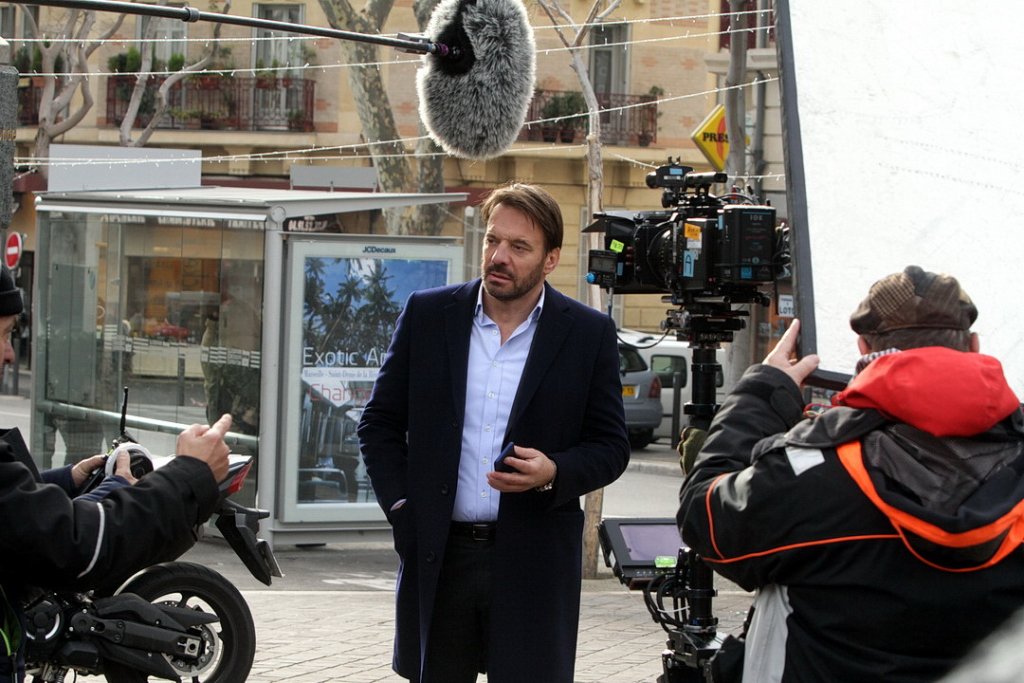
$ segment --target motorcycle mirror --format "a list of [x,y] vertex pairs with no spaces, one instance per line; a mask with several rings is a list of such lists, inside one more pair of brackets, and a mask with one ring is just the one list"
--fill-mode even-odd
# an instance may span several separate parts
[[119,427],[119,436],[112,440],[112,449],[115,449],[122,444],[127,443],[138,443],[126,432],[126,426],[128,399],[128,393],[129,389],[126,384],[123,388],[123,397],[121,409],[121,413]]
[[247,475],[251,469],[253,460],[250,456],[242,456],[232,455],[229,465],[228,475],[225,480],[220,483],[219,488],[222,494],[226,496],[230,496],[238,492],[241,488]]

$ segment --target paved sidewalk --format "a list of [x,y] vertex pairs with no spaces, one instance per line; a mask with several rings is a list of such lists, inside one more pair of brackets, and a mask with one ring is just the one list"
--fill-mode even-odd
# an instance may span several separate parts
[[[404,683],[390,668],[394,629],[393,590],[395,576],[393,551],[388,544],[366,544],[354,547],[340,544],[313,548],[284,547],[276,552],[286,575],[268,588],[252,579],[221,539],[201,541],[181,559],[206,565],[224,575],[241,590],[252,613],[257,631],[257,652],[248,683]],[[662,672],[661,657],[668,636],[651,618],[640,592],[626,590],[603,565],[598,578],[583,581],[575,683],[654,683]],[[712,607],[722,633],[738,633],[753,596],[716,577],[719,594]],[[83,683],[103,681],[96,677],[79,677]]]
[[[394,624],[393,595],[396,562],[390,544],[332,545],[315,548],[282,547],[275,549],[287,577],[266,588],[253,579],[219,538],[200,542],[181,559],[209,565],[240,588],[252,612],[257,630],[257,652],[248,683],[367,683],[372,682],[403,683],[391,670],[390,665]],[[654,683],[662,672],[661,657],[667,636],[649,614],[641,593],[625,589],[601,563],[598,579],[584,580],[576,666],[576,683]],[[643,480],[643,484],[658,483],[666,488],[669,506],[681,476],[675,453],[662,444],[633,453],[629,470],[655,476]],[[753,596],[716,577],[720,594],[713,605],[722,633],[738,632]],[[22,396],[0,395],[0,426],[28,426],[28,399]],[[98,677],[79,677],[82,682],[102,682]]]
[[[258,648],[255,663],[249,678],[249,683],[273,683],[284,681],[299,683],[335,682],[356,683],[380,682],[397,683],[405,681],[390,670],[393,629],[392,593],[384,592],[267,591],[244,592],[256,621]],[[594,590],[584,587],[576,665],[577,683],[653,683],[662,672],[660,659],[666,640],[662,629],[651,620],[640,593],[622,590]],[[715,611],[724,631],[737,631],[751,599],[747,593],[731,592],[716,599]]]

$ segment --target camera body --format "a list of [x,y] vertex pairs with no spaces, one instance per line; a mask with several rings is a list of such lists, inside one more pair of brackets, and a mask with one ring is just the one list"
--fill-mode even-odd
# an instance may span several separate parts
[[[737,193],[721,198],[710,193],[710,185],[727,181],[725,173],[693,173],[693,168],[671,161],[647,175],[648,187],[663,189],[662,210],[635,212],[612,212],[596,214],[595,219],[583,232],[604,232],[604,249],[589,251],[587,281],[618,294],[662,294],[667,302],[700,314],[706,304],[765,303],[761,288],[772,283],[785,260],[785,248],[776,226],[775,207],[755,204]],[[669,329],[680,325],[670,317],[665,326]]]

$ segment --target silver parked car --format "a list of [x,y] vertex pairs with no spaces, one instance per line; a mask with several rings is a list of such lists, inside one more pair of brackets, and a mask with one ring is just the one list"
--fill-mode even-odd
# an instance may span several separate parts
[[[674,441],[672,428],[674,403],[674,379],[678,373],[680,381],[680,391],[679,404],[675,411],[679,414],[679,429],[688,425],[688,416],[683,414],[683,406],[692,399],[693,388],[690,379],[692,364],[692,351],[688,342],[676,340],[673,335],[643,332],[622,328],[617,332],[620,343],[632,344],[636,348],[651,370],[655,372],[661,381],[661,398],[664,411],[662,421],[654,432],[654,440],[665,439],[669,444]],[[729,369],[729,362],[724,350],[718,348],[715,361],[720,365],[716,372],[716,401],[720,406],[728,393],[724,383],[724,378]]]
[[650,370],[646,362],[635,347],[619,343],[619,359],[623,401],[626,425],[628,430],[631,447],[635,449],[643,449],[654,439],[654,429],[659,426],[662,418],[661,382],[657,374]]

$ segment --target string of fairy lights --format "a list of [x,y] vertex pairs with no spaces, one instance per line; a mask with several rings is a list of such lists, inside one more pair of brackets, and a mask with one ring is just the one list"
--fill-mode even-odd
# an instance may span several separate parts
[[[303,148],[223,155],[203,156],[204,163],[352,160],[367,157],[372,149],[402,149],[392,153],[374,152],[375,158],[448,156],[443,152],[419,152],[414,146],[427,136],[409,136],[392,139],[330,146],[316,145]],[[305,70],[326,73],[330,70],[358,67],[417,66],[422,62],[419,56],[371,62],[287,65],[196,69],[189,76],[208,74],[265,76],[283,72],[297,78]],[[752,29],[682,32],[671,36],[614,42],[594,43],[573,48],[557,47],[537,49],[537,56],[555,55],[573,50],[620,48],[626,50],[635,46],[684,40],[707,39],[739,32],[747,35]],[[660,96],[648,101],[602,108],[597,113],[603,116],[623,113],[633,109],[716,95],[731,89],[745,88],[758,82],[770,83],[779,80],[774,77],[757,77],[745,84],[726,86],[680,95]],[[38,158],[27,156],[14,158],[15,165],[23,167],[57,166],[159,164],[157,159],[68,159],[57,157]],[[668,17],[615,20],[614,25],[651,24],[681,24],[759,14],[763,9],[733,13],[713,13]],[[169,44],[178,47],[191,43],[209,45],[216,41],[210,37],[165,36],[152,38],[111,38],[101,42],[116,46]],[[246,37],[229,36],[217,38],[216,43],[234,43],[282,42],[303,44],[307,41],[324,41],[321,37],[285,34],[261,28],[256,36]],[[11,40],[12,44],[81,44],[83,39],[44,36]],[[525,125],[541,125],[556,120],[590,116],[585,113],[570,117],[565,116],[528,120]],[[531,147],[521,145],[516,148],[518,152],[539,153],[554,151],[550,145]],[[132,71],[130,75],[169,76],[175,71],[152,70],[145,72]],[[83,75],[70,72],[32,74],[36,76],[49,76],[59,79]],[[646,168],[653,165],[615,153],[613,157]],[[558,145],[559,155],[575,148],[584,153],[587,145]],[[87,76],[125,76],[123,72],[90,71]],[[534,26],[535,34],[557,29],[550,25]],[[782,177],[776,173],[760,176],[744,176],[749,179]],[[564,25],[560,27],[576,32],[584,25]],[[604,28],[608,23],[598,22],[587,26]]]
[[[325,72],[329,69],[409,64],[417,65],[421,62],[419,57],[402,57],[389,60],[349,63],[341,62],[320,65],[306,64],[201,69],[189,73],[195,74],[225,74],[236,75],[249,73],[270,74],[276,72],[287,72],[292,73],[310,70]],[[626,41],[584,44],[571,48],[565,46],[537,49],[536,55],[541,56],[563,53],[572,50],[585,51],[618,47],[626,48],[641,45],[717,37],[734,33],[749,33],[751,29],[730,29],[697,33],[685,32],[671,36],[630,40]],[[216,39],[217,43],[298,43],[330,40],[322,37],[298,35],[287,35],[261,28],[266,34],[249,37],[222,37]],[[212,37],[190,38],[186,37],[122,38],[118,37],[99,42],[108,44],[119,45],[143,44],[150,45],[200,43],[207,45],[216,42]],[[615,21],[614,25],[625,25],[691,21],[713,17],[728,17],[758,13],[746,12],[649,19]],[[74,44],[89,42],[82,39],[54,37],[20,38],[13,43],[53,45],[63,43]],[[168,70],[133,71],[134,75],[156,76],[168,76],[177,72]],[[61,78],[79,75],[74,72],[37,72],[36,76]],[[89,76],[123,76],[122,72],[89,71]],[[554,26],[534,26],[533,31],[555,30]],[[609,25],[605,23],[580,24],[579,27],[599,27]],[[381,37],[397,38],[399,34],[381,34]]]

